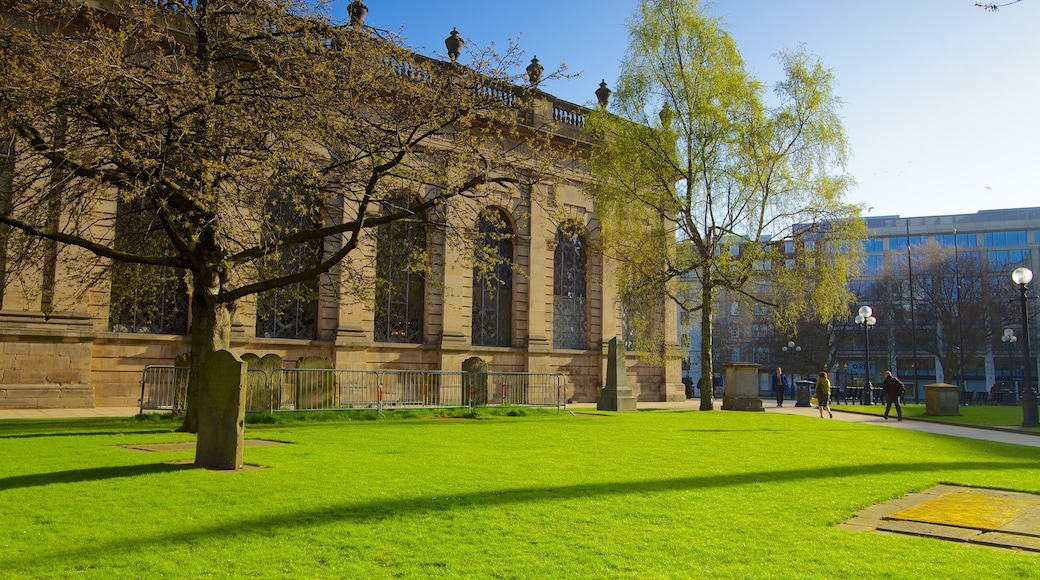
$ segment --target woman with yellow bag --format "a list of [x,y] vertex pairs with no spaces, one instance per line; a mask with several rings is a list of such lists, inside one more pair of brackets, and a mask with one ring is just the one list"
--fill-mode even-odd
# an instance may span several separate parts
[[833,414],[829,408],[829,400],[831,389],[831,385],[826,371],[821,371],[815,384],[815,397],[817,400],[820,416],[822,419],[824,409],[826,409],[830,418],[833,418]]

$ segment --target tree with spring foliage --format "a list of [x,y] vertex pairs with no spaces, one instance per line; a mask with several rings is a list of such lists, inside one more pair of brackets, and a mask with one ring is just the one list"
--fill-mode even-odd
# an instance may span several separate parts
[[[18,260],[4,259],[6,276],[17,276],[17,266],[38,267],[61,246],[98,257],[96,265],[83,262],[81,284],[112,274],[113,296],[119,286],[140,292],[182,283],[188,290],[192,362],[186,430],[197,429],[198,390],[212,353],[228,347],[236,303],[248,296],[280,291],[291,296],[315,291],[314,280],[330,281],[339,293],[372,294],[372,266],[357,248],[383,224],[421,222],[459,243],[465,238],[456,226],[473,224],[480,199],[494,191],[544,178],[552,164],[547,132],[521,127],[524,92],[516,89],[519,52],[513,44],[504,54],[474,50],[469,66],[419,57],[392,34],[357,25],[338,25],[319,11],[320,3],[303,0],[112,0],[53,2],[3,1],[0,25],[0,134],[4,139],[4,184],[0,212],[5,248],[17,248]],[[427,267],[427,256],[417,251],[412,268]]]
[[[713,377],[712,325],[715,294],[723,288],[775,305],[779,323],[790,328],[808,309],[822,320],[830,320],[848,301],[847,279],[858,267],[861,244],[851,243],[865,235],[859,207],[842,201],[851,179],[842,172],[848,150],[833,88],[833,73],[805,50],[778,55],[786,77],[777,83],[769,106],[761,84],[747,72],[732,36],[695,0],[643,0],[628,22],[629,46],[609,109],[594,114],[589,124],[598,136],[591,163],[599,184],[593,193],[604,227],[605,251],[618,260],[622,298],[671,297],[683,310],[700,313],[702,377]],[[799,266],[791,269],[782,257],[783,240],[813,240],[813,251],[798,253]],[[711,389],[702,389],[701,410],[713,408]]]

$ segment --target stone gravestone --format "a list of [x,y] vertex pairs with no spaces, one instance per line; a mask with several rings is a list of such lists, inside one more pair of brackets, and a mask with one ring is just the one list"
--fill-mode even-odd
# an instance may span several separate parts
[[262,358],[253,353],[242,354],[242,360],[247,363],[250,371],[263,371],[263,377],[254,372],[248,373],[246,411],[251,412],[265,412],[279,407],[280,403],[279,389],[277,388],[280,378],[278,371],[282,368],[283,364],[281,357],[273,354],[266,354]]
[[243,460],[243,438],[244,428],[247,364],[227,350],[220,350],[212,354],[206,362],[207,379],[199,384],[200,400],[208,403],[199,406],[197,444],[195,465],[209,469],[236,470],[241,468]]
[[482,406],[487,405],[488,398],[487,387],[487,376],[481,373],[486,373],[488,369],[488,363],[479,357],[471,357],[462,362],[462,370],[467,373],[468,379],[463,387],[463,403],[467,406]]
[[758,373],[759,363],[728,363],[723,365],[725,369],[726,384],[722,410],[754,411],[765,411],[759,396]]
[[618,340],[616,337],[609,340],[606,383],[597,402],[597,410],[620,411],[636,411],[637,407],[635,398],[632,389],[627,386],[627,376],[625,362],[625,354],[623,350],[618,348]]

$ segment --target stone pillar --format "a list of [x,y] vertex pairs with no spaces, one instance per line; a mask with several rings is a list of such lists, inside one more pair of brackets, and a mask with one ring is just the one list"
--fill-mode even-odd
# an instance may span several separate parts
[[553,274],[552,262],[556,232],[542,205],[548,196],[546,189],[549,185],[535,184],[530,205],[530,230],[528,297],[527,372],[551,372],[550,361],[551,341]]
[[725,392],[722,408],[724,410],[753,411],[764,411],[761,399],[759,398],[758,379],[759,364],[755,363],[728,363],[724,365],[726,379]]
[[[341,369],[367,369],[367,349],[372,345],[374,337],[374,312],[371,304],[359,303],[355,297],[345,294],[340,296],[338,307],[338,319],[335,335],[335,347],[333,353],[335,367]],[[360,255],[346,258],[358,262],[375,264],[376,246],[376,237],[374,232],[370,233],[362,233],[362,237],[355,251]],[[363,275],[375,277],[375,266],[366,266]],[[342,269],[347,269],[345,264]]]
[[[447,239],[442,240],[443,262],[441,270],[442,284],[436,289],[428,287],[427,291],[433,299],[439,292],[441,319],[440,346],[439,352],[440,358],[439,364],[441,369],[459,368],[471,352],[472,318],[472,270],[467,259],[462,255],[458,246]],[[431,305],[431,311],[435,308]]]
[[214,353],[206,362],[205,381],[198,385],[200,391],[199,402],[197,443],[195,465],[209,469],[236,470],[241,468],[243,461],[243,451],[247,364],[226,349]]
[[619,347],[619,340],[615,337],[610,340],[608,350],[608,357],[606,383],[597,402],[597,410],[620,411],[637,411],[636,400],[631,390],[627,385],[627,378],[624,349]]
[[682,381],[682,361],[685,355],[678,342],[678,312],[676,303],[671,300],[665,300],[664,309],[664,343],[666,355],[662,370],[663,376],[662,394],[665,401],[677,402],[686,401],[685,387]]
[[959,416],[959,387],[953,385],[941,383],[922,386],[925,393],[925,403],[926,407],[924,415],[929,416]]

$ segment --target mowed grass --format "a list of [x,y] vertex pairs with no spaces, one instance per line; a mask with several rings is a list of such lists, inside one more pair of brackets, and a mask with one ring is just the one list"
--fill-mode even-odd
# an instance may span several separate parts
[[[902,404],[903,416],[957,424],[987,426],[1020,427],[1023,420],[1022,406],[1000,405],[989,406],[985,405],[963,405],[959,407],[960,416],[931,416],[925,415],[925,404]],[[832,405],[835,410],[839,409],[877,415],[883,415],[886,405]],[[896,411],[894,407],[890,410],[890,418],[896,418]],[[1040,428],[1029,428],[1028,431],[1040,432]]]
[[245,449],[245,461],[265,468],[231,473],[177,467],[167,462],[193,458],[192,452],[141,453],[119,445],[191,441],[190,435],[168,432],[176,423],[165,419],[0,423],[0,576],[15,578],[189,578],[212,577],[364,578],[488,577],[493,578],[1039,578],[1040,556],[922,538],[849,531],[834,527],[859,509],[943,482],[1040,493],[1040,449],[922,434],[903,430],[771,413],[645,411],[625,414],[533,413],[520,417],[309,422],[248,426],[246,436],[287,442],[284,446]]

